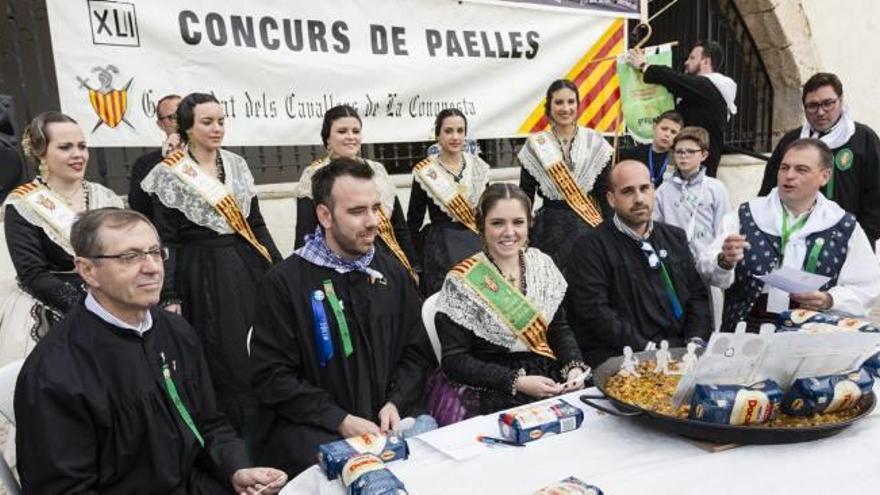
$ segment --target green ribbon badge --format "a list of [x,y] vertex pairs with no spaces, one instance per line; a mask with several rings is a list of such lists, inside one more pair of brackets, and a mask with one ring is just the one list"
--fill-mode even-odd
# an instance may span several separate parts
[[851,168],[853,164],[854,160],[854,155],[850,148],[845,148],[840,150],[836,153],[834,161],[837,169],[841,171],[845,171]]

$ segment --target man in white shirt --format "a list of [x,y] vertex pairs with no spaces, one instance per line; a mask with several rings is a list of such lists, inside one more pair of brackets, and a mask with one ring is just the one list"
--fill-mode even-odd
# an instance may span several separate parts
[[[738,321],[747,321],[750,330],[756,330],[761,323],[775,323],[778,313],[789,308],[800,308],[838,313],[858,317],[867,315],[880,292],[880,267],[864,231],[852,215],[818,192],[830,179],[833,158],[827,145],[818,139],[804,138],[792,142],[783,156],[777,176],[777,186],[766,196],[741,204],[737,210],[726,215],[723,220],[722,232],[699,260],[699,270],[711,284],[726,289],[721,331],[732,331]],[[818,291],[790,294],[768,286],[755,277],[766,274],[782,266],[831,277]]]
[[129,210],[102,208],[84,213],[72,227],[71,240],[77,269],[90,292],[85,302],[74,307],[55,325],[25,361],[16,386],[14,404],[18,428],[16,440],[23,491],[27,493],[182,493],[195,494],[277,492],[287,478],[283,472],[273,468],[253,468],[244,444],[223,415],[218,412],[201,344],[192,327],[181,316],[156,308],[163,280],[163,261],[168,257],[154,228],[142,214]]

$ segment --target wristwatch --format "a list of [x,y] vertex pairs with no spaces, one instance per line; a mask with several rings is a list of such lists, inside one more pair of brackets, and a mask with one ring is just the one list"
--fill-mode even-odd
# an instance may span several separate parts
[[719,253],[717,257],[717,263],[719,267],[723,269],[728,271],[733,269],[735,265],[728,262],[724,259],[724,257],[723,253]]

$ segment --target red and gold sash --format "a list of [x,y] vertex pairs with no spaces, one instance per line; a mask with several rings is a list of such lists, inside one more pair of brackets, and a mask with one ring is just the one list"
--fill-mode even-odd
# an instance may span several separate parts
[[459,263],[451,269],[450,274],[460,278],[484,300],[500,318],[504,325],[533,352],[556,360],[555,354],[548,344],[547,337],[548,324],[543,316],[518,289],[511,284],[490,264],[475,256]]
[[167,156],[162,163],[168,167],[175,176],[212,206],[226,221],[231,229],[240,235],[271,263],[272,259],[268,249],[260,243],[249,224],[243,215],[235,199],[224,184],[202,172],[199,166],[191,162],[183,150],[178,150]]
[[378,234],[392,253],[409,272],[414,281],[418,279],[413,268],[402,249],[397,239],[392,225],[389,218],[382,207],[379,210],[379,217]]
[[599,207],[593,197],[585,194],[578,185],[569,169],[566,165],[559,149],[551,143],[545,133],[538,133],[529,137],[528,145],[543,166],[568,205],[590,226],[595,227],[602,223],[603,219]]
[[437,160],[433,158],[425,158],[414,167],[414,177],[436,201],[443,210],[457,221],[474,232],[478,233],[474,208],[468,202],[449,175],[443,170]]

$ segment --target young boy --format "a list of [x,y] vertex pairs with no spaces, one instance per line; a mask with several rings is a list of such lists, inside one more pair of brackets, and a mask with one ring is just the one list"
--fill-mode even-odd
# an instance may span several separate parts
[[708,156],[709,137],[707,131],[699,127],[685,127],[674,137],[672,153],[675,159],[675,172],[671,178],[660,186],[656,192],[654,219],[684,229],[692,252],[696,260],[719,233],[723,216],[730,210],[729,194],[722,182],[705,174],[705,168],[702,163]]
[[653,184],[656,189],[662,184],[667,167],[672,161],[669,151],[673,144],[674,139],[684,125],[683,119],[680,114],[674,111],[666,111],[655,119],[653,127],[653,141],[649,144],[643,144],[622,152],[619,161],[626,159],[633,159],[645,163],[649,168]]
[[[707,176],[703,161],[708,158],[709,135],[707,131],[700,127],[685,127],[674,137],[672,151],[675,161],[675,171],[672,177],[656,190],[653,214],[655,220],[677,226],[685,230],[690,248],[696,261],[722,230],[722,218],[731,209],[728,191],[720,180]],[[720,328],[723,297],[721,290],[716,287],[710,287],[714,328],[716,331]],[[703,276],[704,282],[709,283]]]

